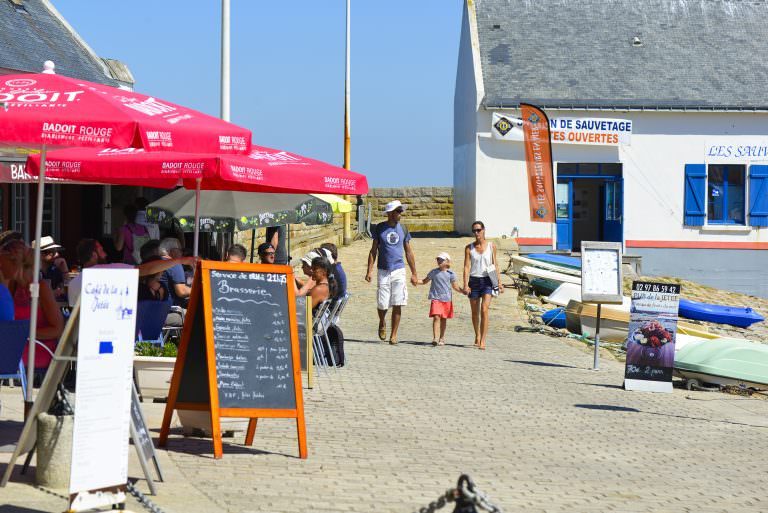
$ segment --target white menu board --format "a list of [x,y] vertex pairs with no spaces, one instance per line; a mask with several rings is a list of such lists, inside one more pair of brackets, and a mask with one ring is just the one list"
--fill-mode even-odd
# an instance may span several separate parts
[[137,298],[138,271],[134,269],[91,268],[83,270],[77,363],[76,393],[70,485],[69,491],[72,495],[91,490],[127,485],[127,477],[133,361]]
[[582,301],[594,303],[622,303],[622,275],[621,271],[622,257],[621,243],[582,241],[581,247],[582,255]]

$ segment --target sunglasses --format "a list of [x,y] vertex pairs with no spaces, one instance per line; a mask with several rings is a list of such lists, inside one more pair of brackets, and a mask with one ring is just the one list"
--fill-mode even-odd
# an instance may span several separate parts
[[475,233],[479,233],[483,231],[483,229],[481,228],[479,229],[472,229],[472,232]]
[[268,251],[261,254],[267,256],[273,255],[272,256],[276,254],[275,251]]

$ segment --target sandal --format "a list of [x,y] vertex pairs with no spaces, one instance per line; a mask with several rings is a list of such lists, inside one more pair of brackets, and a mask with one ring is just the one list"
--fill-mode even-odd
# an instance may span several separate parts
[[440,339],[437,343],[437,345],[441,346],[445,346],[445,341],[444,339]]
[[396,338],[392,338],[389,340],[389,344],[392,345],[396,345],[398,343]]
[[386,325],[380,325],[378,331],[378,336],[381,341],[384,341],[386,338]]
[[438,341],[434,340],[431,342],[432,346],[436,346],[438,345]]

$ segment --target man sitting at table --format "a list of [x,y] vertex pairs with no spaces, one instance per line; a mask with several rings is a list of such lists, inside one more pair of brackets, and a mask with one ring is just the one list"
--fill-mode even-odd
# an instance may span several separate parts
[[[167,262],[175,262],[163,272],[160,281],[169,292],[173,301],[173,306],[166,321],[166,326],[182,326],[185,313],[191,291],[191,287],[188,285],[184,269],[180,263],[175,263],[182,258],[181,244],[178,239],[174,237],[168,237],[161,240],[159,248],[159,253],[163,260]],[[192,260],[192,264],[187,265],[194,265],[194,260]]]
[[275,264],[275,260],[276,252],[274,248],[271,243],[266,242],[258,245],[258,253],[261,264]]
[[[195,265],[195,260],[192,256],[175,260],[156,260],[147,262],[135,267],[129,264],[121,263],[107,263],[107,255],[102,246],[96,239],[83,239],[78,244],[76,250],[78,259],[83,269],[90,268],[128,268],[126,269],[138,268],[140,276],[150,275],[162,272],[176,265],[184,264]],[[82,277],[82,272],[71,280],[68,287],[68,301],[70,306],[74,306],[80,296]]]
[[235,263],[242,263],[245,261],[247,252],[245,247],[240,244],[233,244],[227,251],[227,257],[226,262]]

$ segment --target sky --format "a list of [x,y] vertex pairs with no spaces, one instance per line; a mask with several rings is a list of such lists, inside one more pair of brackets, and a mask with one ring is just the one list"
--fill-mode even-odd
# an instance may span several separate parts
[[[414,2],[351,0],[351,169],[366,175],[371,187],[452,185],[453,99],[463,0],[421,0]],[[337,165],[343,165],[343,122],[345,58],[345,0],[231,0],[231,121],[252,130],[255,144],[290,151]],[[99,56],[125,61],[134,75],[136,91],[219,116],[221,2],[217,0],[52,0],[55,7]]]

